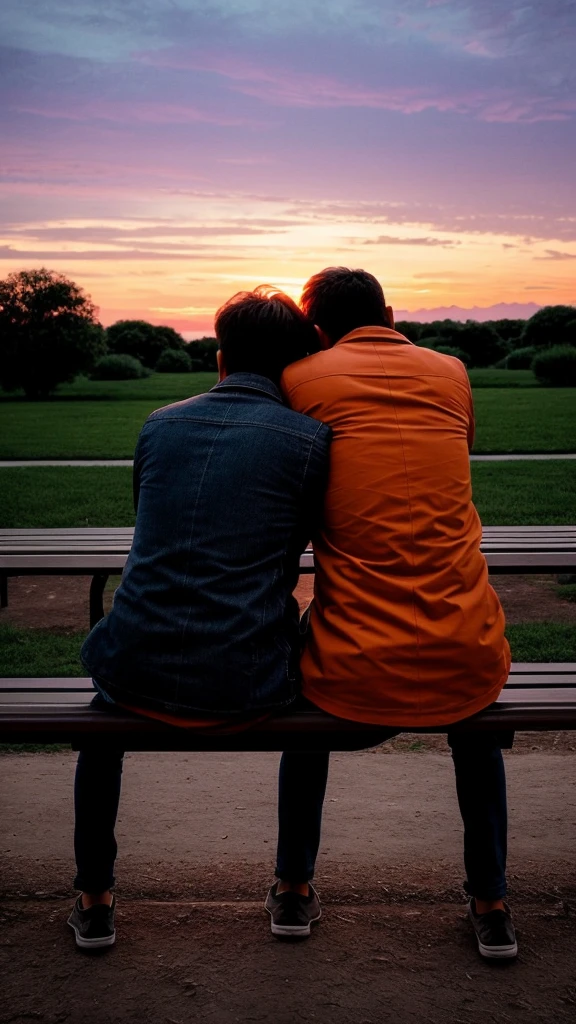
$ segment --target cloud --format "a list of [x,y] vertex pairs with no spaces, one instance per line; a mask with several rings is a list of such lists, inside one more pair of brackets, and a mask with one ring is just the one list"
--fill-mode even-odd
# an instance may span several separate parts
[[220,251],[211,253],[204,250],[200,251],[161,251],[142,249],[79,250],[56,250],[52,251],[40,250],[18,250],[8,245],[0,245],[0,259],[17,261],[21,262],[35,260],[47,262],[65,261],[130,260],[144,261],[151,260],[155,261],[164,260],[216,260],[221,262],[225,260],[242,260],[246,257]]
[[375,239],[368,239],[364,240],[364,244],[415,246],[426,246],[433,247],[440,246],[446,248],[461,244],[460,240],[447,240],[430,237],[417,237],[417,238],[382,235]]
[[576,260],[576,254],[550,249],[545,249],[546,255],[544,256],[535,256],[533,260],[548,261],[559,261]]

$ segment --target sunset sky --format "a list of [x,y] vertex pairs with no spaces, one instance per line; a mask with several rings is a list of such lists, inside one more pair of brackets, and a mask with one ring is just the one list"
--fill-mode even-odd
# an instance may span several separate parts
[[511,302],[510,314],[528,315],[539,305],[576,302],[576,4],[565,0],[290,0],[2,0],[0,19],[2,95],[2,165],[0,239],[3,273],[43,265],[71,276],[91,294],[105,324],[121,317],[141,317],[193,333],[211,332],[214,309],[235,291],[269,281],[297,297],[307,276],[328,264],[363,266],[378,276],[396,310],[420,311],[455,305],[465,310]]

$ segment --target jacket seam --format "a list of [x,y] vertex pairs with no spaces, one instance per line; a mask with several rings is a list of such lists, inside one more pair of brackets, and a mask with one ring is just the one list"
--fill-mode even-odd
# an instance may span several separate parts
[[[163,416],[161,419],[155,420],[148,419],[147,423],[179,422],[184,422],[192,424],[203,423],[214,425],[221,428],[226,427],[241,427],[246,425],[269,429],[305,440],[310,441],[310,434],[274,424],[261,421],[255,421],[244,419],[230,422],[226,422],[226,417],[223,419],[210,419],[196,416],[192,417],[174,416]],[[316,437],[318,431],[316,430],[312,438],[313,441]]]

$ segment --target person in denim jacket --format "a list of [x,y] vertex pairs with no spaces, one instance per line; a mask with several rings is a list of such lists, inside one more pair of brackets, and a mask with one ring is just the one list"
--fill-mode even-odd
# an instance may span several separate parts
[[[292,300],[278,291],[264,287],[233,296],[216,314],[220,380],[209,392],[157,410],[146,421],[137,444],[134,463],[134,490],[137,515],[132,549],[110,613],[95,626],[82,647],[82,662],[93,678],[100,700],[183,726],[203,728],[228,724],[238,727],[291,703],[299,692],[298,606],[293,594],[299,571],[299,557],[315,533],[321,517],[328,467],[330,429],[319,421],[287,408],[278,387],[284,367],[317,349],[317,333]],[[69,921],[79,945],[87,949],[114,943],[114,829],[120,792],[123,751],[87,749],[79,753],[75,787],[77,873],[74,886],[82,891]]]

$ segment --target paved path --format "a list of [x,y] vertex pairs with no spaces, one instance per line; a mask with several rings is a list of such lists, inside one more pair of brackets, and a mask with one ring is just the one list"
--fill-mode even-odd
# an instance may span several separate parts
[[[134,461],[126,459],[78,460],[72,459],[68,460],[8,460],[0,461],[0,468],[28,467],[39,466],[68,467],[90,467],[94,466],[127,467],[132,467]],[[576,453],[560,453],[556,454],[540,453],[532,454],[474,454],[470,456],[470,461],[492,461],[497,462],[508,461],[572,460],[576,460]]]

